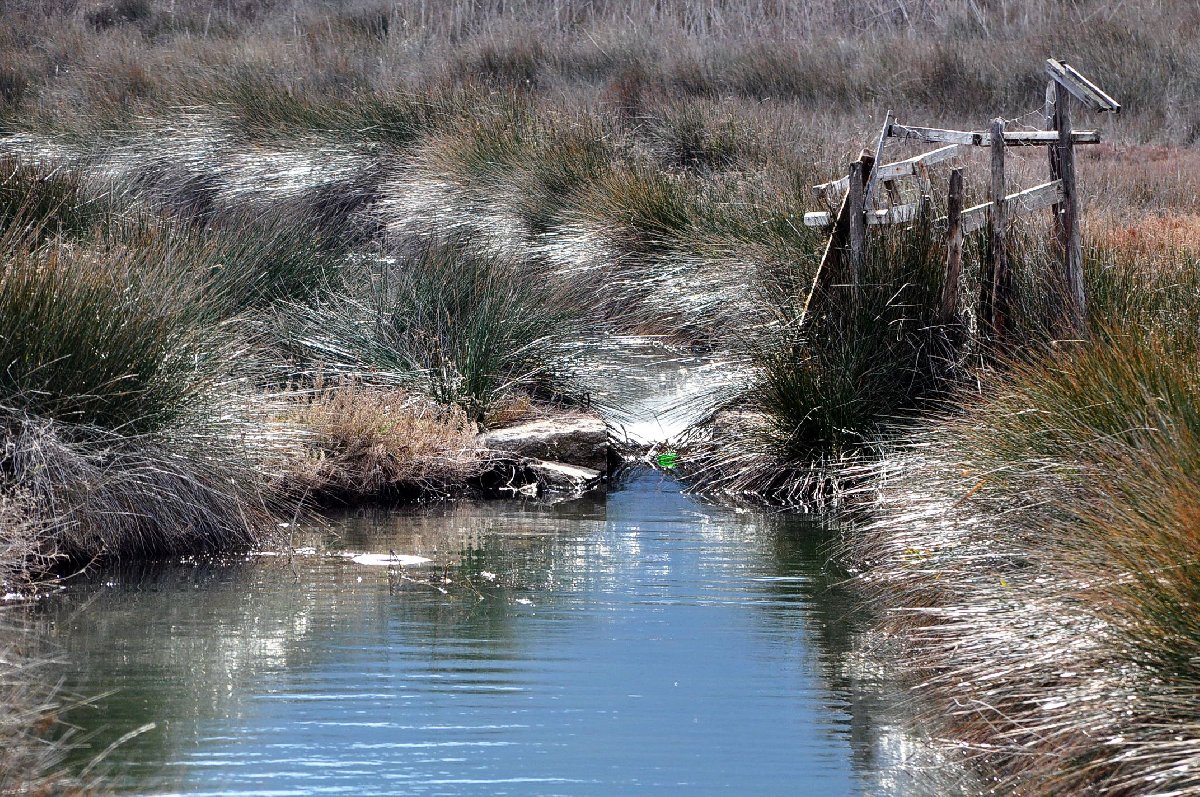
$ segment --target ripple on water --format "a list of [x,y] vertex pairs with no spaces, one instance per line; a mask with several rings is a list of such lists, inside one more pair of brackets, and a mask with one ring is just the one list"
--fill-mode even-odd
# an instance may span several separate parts
[[402,568],[358,567],[342,556],[256,558],[240,567],[163,569],[98,592],[76,585],[52,609],[72,669],[63,673],[73,694],[112,693],[97,702],[97,714],[75,718],[102,745],[148,720],[160,727],[116,749],[108,763],[124,774],[117,791],[232,795],[305,793],[390,794],[853,794],[868,790],[898,746],[895,727],[873,717],[871,699],[839,681],[837,661],[855,646],[848,607],[830,602],[816,531],[800,522],[702,507],[655,473],[622,483],[607,500],[548,506],[517,503],[436,505],[346,518],[337,537],[313,533],[320,551],[400,550],[429,561],[423,572],[450,579],[444,593]]

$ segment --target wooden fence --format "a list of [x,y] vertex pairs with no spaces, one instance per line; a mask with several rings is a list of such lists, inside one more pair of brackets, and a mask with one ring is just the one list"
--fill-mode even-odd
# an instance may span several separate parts
[[[873,152],[867,151],[849,165],[847,177],[813,187],[818,197],[830,203],[831,211],[806,213],[804,221],[808,226],[829,228],[830,237],[808,298],[802,322],[823,310],[834,283],[850,287],[848,300],[855,303],[871,226],[931,222],[946,233],[945,274],[940,305],[943,323],[957,319],[964,236],[987,225],[989,234],[988,261],[983,264],[978,318],[983,331],[1001,340],[1010,325],[1014,296],[1006,240],[1011,218],[1051,207],[1055,244],[1059,254],[1066,333],[1084,335],[1086,318],[1074,145],[1099,143],[1099,132],[1074,129],[1070,113],[1072,98],[1094,112],[1119,113],[1120,104],[1067,64],[1050,58],[1045,65],[1048,78],[1041,131],[1006,131],[1004,119],[996,118],[987,131],[965,131],[901,125],[888,112]],[[945,217],[928,219],[932,204],[929,168],[961,157],[973,147],[989,147],[991,156],[989,202],[964,209],[962,168],[951,171]],[[1008,146],[1045,146],[1048,151],[1049,180],[1045,183],[1007,195],[1004,158]],[[880,163],[888,138],[945,145],[931,151],[892,163]],[[908,177],[917,181],[916,200],[904,203],[898,183]]]

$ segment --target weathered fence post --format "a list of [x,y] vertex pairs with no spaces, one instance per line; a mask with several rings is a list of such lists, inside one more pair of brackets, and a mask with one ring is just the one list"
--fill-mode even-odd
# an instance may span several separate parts
[[997,118],[990,127],[991,168],[991,204],[988,217],[989,241],[989,255],[983,275],[981,289],[981,312],[983,320],[995,338],[1002,339],[1008,324],[1008,317],[1011,301],[1011,279],[1009,273],[1007,253],[1007,204],[1006,200],[1004,120]]
[[1051,180],[1062,180],[1063,202],[1054,208],[1055,226],[1060,248],[1062,268],[1061,283],[1065,292],[1065,316],[1071,332],[1078,336],[1085,334],[1086,306],[1083,279],[1082,250],[1079,226],[1079,206],[1075,175],[1073,132],[1069,105],[1071,95],[1062,83],[1055,81],[1054,125],[1058,135],[1057,143],[1051,146]]
[[943,325],[955,322],[958,316],[958,303],[962,265],[963,234],[961,224],[961,214],[963,206],[963,180],[961,168],[956,168],[951,171],[947,209],[947,248],[945,262],[945,274],[942,289],[940,309],[940,318]]
[[860,282],[863,271],[865,256],[866,224],[864,202],[864,172],[862,159],[849,163],[849,182],[847,211],[849,215],[848,243],[849,247],[849,268],[845,270],[844,277],[849,286],[849,295],[851,306],[856,308]]

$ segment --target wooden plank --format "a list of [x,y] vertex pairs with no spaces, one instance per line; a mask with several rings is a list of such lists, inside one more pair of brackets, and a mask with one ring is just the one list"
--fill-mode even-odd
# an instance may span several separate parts
[[[1048,207],[1062,200],[1063,194],[1061,180],[1044,184],[1009,195],[1005,198],[1008,205],[1008,212],[1010,217],[1020,214],[1026,214]],[[992,204],[988,202],[970,208],[962,212],[961,225],[965,235],[986,226]],[[943,217],[938,220],[939,225],[948,223],[947,217]]]
[[896,138],[917,140],[929,143],[944,143],[975,146],[981,146],[983,133],[975,132],[908,126],[895,123],[889,127],[889,135]]
[[[919,203],[908,203],[865,213],[865,223],[870,226],[877,226],[911,222],[916,218],[919,210]],[[827,212],[809,212],[804,214],[804,226],[817,228],[830,226],[833,217]]]
[[1050,78],[1063,87],[1073,96],[1096,112],[1110,112],[1118,115],[1122,107],[1110,96],[1068,64],[1054,59],[1047,59],[1046,71]]
[[1061,181],[1055,181],[1030,188],[1007,196],[1006,201],[1009,206],[1009,215],[1026,214],[1048,207],[1060,201],[1063,196],[1063,187]]
[[956,168],[951,172],[948,197],[947,234],[947,249],[945,263],[945,272],[940,305],[940,317],[943,324],[950,324],[956,320],[962,268],[962,257],[964,236],[960,220],[964,196],[962,169]]
[[[918,175],[922,166],[934,165],[964,154],[966,150],[961,145],[953,144],[914,157],[880,166],[878,171],[880,180],[888,181]],[[848,177],[814,186],[814,193],[819,197],[844,194],[848,187]]]
[[[1058,133],[1054,131],[1016,131],[1004,133],[1005,144],[1011,146],[1050,145],[1058,143]],[[1096,144],[1101,142],[1099,131],[1074,131],[1071,136],[1074,144]],[[990,145],[990,139],[985,137],[985,145]]]
[[[873,211],[879,208],[876,197],[879,180],[879,173],[873,169],[864,188],[864,209]],[[881,163],[885,145],[893,118],[891,110],[888,110],[878,138],[874,154],[874,163]]]
[[919,208],[918,203],[908,203],[876,211],[867,215],[866,221],[868,225],[887,225],[912,222],[916,217]]
[[[916,140],[931,143],[941,143],[945,142],[968,146],[990,146],[991,141],[989,132],[948,130],[942,129],[915,127],[893,124],[890,129],[890,136],[899,138]],[[1007,131],[1003,134],[1005,144],[1014,146],[1051,145],[1058,142],[1058,131]],[[1074,131],[1072,135],[1075,144],[1090,144],[1099,143],[1101,139],[1098,131]]]

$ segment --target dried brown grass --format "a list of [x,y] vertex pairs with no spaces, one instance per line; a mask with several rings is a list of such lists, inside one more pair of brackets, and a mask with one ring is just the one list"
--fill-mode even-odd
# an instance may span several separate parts
[[309,394],[294,399],[284,415],[284,421],[306,431],[307,452],[288,466],[284,478],[287,489],[319,497],[370,498],[410,494],[443,494],[456,491],[486,468],[486,455],[473,444],[479,427],[460,408],[439,406],[422,396],[401,389],[342,378],[335,384],[320,385]]

